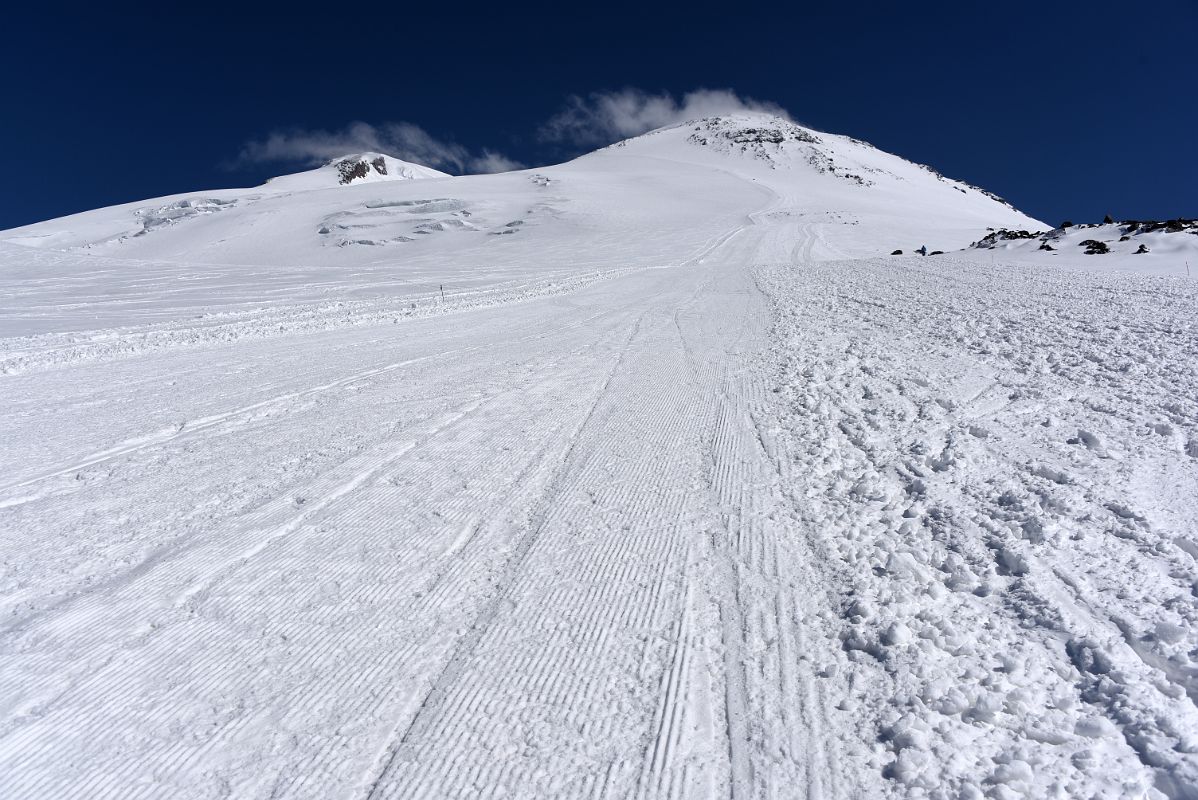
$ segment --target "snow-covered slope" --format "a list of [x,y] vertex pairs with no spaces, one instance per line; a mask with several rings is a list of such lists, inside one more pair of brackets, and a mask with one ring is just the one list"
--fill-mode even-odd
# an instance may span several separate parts
[[[993,197],[849,138],[812,131],[770,115],[738,114],[675,125],[554,167],[495,175],[444,178],[365,155],[337,164],[249,189],[185,194],[100,210],[0,233],[0,718],[0,798],[967,798],[986,797],[1189,798],[1198,796],[1198,293],[1189,277],[1119,271],[1151,256],[1114,251],[1059,270],[1064,251],[968,248],[994,229],[1048,230]],[[948,255],[888,257],[924,245]]]
[[[991,228],[1047,228],[981,191],[847,137],[813,132],[780,118],[757,113],[696,120],[647,134],[565,164],[540,170],[453,178],[375,154],[349,155],[311,172],[274,179],[261,188],[177,195],[78,214],[0,233],[0,243],[42,250],[17,259],[17,273],[35,279],[36,303],[0,309],[0,332],[21,333],[120,325],[182,313],[212,313],[220,304],[287,304],[335,299],[376,300],[451,284],[459,290],[488,283],[507,273],[523,274],[549,252],[570,253],[555,264],[567,274],[606,265],[617,251],[626,265],[669,262],[679,247],[693,245],[696,233],[750,218],[806,230],[802,254],[778,253],[812,259],[881,255],[897,249],[956,249],[979,239]],[[77,286],[92,284],[92,276],[100,276],[84,310],[75,305]],[[359,270],[360,280],[345,284],[344,268]],[[341,174],[366,173],[343,185]],[[387,174],[373,166],[381,158]]]
[[[227,231],[220,225],[200,227],[198,234],[189,226],[180,228],[186,223],[198,220],[212,221],[214,213],[238,210],[232,217],[240,219],[248,208],[250,217],[277,215],[281,209],[303,206],[306,193],[318,190],[333,190],[374,184],[450,177],[446,173],[377,153],[360,153],[338,157],[315,169],[270,179],[263,186],[247,189],[228,189],[175,195],[82,213],[56,220],[22,227],[0,234],[1,240],[33,247],[68,250],[84,248],[98,252],[125,244],[138,237],[169,232],[166,236],[156,235],[149,247],[138,241],[135,246],[118,249],[124,255],[151,253],[166,240],[181,239],[165,247],[170,252],[194,253],[206,244],[220,246]],[[336,194],[327,191],[318,195],[313,205],[334,208],[341,206]],[[262,243],[262,252],[270,252],[272,240],[284,240],[287,231],[273,227]],[[216,237],[217,241],[204,243],[204,235]],[[266,208],[256,208],[262,201],[267,201]]]
[[1024,215],[994,195],[883,151],[852,137],[817,132],[771,115],[744,113],[687,122],[620,143],[579,160],[584,163],[632,156],[664,159],[735,172],[769,188],[779,198],[770,212],[777,218],[789,217],[796,223],[816,226],[827,254],[860,256],[879,255],[898,249],[911,251],[925,244],[929,249],[952,250],[974,241],[973,232],[1005,219],[1001,226],[1041,230],[1048,227]]
[[[512,177],[471,176],[446,182],[444,174],[376,154],[348,155],[314,171],[274,179],[256,190],[227,190],[164,198],[91,212],[4,232],[0,239],[19,244],[137,259],[177,258],[229,264],[368,263],[383,258],[409,258],[427,248],[409,246],[417,239],[447,230],[467,234],[452,244],[453,249],[490,247],[484,236],[536,214],[543,196],[578,190],[584,202],[597,182],[624,195],[631,210],[641,202],[641,185],[672,195],[672,204],[684,214],[689,203],[672,188],[694,193],[687,184],[716,170],[758,184],[776,198],[769,212],[819,226],[828,255],[879,255],[897,248],[957,249],[979,239],[988,227],[1046,229],[989,194],[847,137],[814,132],[780,118],[757,113],[692,121],[637,137],[564,165],[539,170],[545,182],[530,181],[531,172]],[[585,222],[586,208],[561,208],[562,223]],[[442,253],[447,244],[441,237],[432,249]],[[406,178],[442,178],[410,184]]]

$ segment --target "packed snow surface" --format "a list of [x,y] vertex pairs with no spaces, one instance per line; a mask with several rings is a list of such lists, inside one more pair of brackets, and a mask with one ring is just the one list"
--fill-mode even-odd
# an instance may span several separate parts
[[[994,230],[1049,231],[990,195],[863,144],[761,114],[689,121],[555,167],[500,175],[392,180],[314,176],[134,203],[0,233],[0,548],[0,796],[7,798],[487,798],[1198,797],[1198,303],[1195,283],[1165,253],[1086,255],[968,247]],[[949,255],[888,257],[926,245]]]

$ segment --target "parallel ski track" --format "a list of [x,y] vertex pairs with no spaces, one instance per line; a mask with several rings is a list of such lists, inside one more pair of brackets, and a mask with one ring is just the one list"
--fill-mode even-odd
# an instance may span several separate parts
[[[55,611],[62,620],[53,624],[53,635],[83,652],[102,647],[124,628],[132,638],[128,644],[139,649],[157,642],[161,633],[180,629],[144,625],[139,597],[176,595],[175,606],[165,613],[168,618],[195,615],[226,575],[243,571],[272,542],[311,538],[318,531],[317,522],[340,504],[339,525],[351,524],[364,513],[381,521],[390,514],[387,502],[348,506],[341,499],[376,485],[397,462],[437,443],[454,449],[454,455],[426,453],[426,462],[432,470],[445,463],[459,463],[459,474],[479,473],[516,475],[515,492],[550,452],[538,449],[526,463],[483,465],[482,459],[494,461],[522,451],[520,447],[504,448],[489,427],[459,442],[445,436],[473,415],[509,400],[517,392],[526,395],[535,386],[509,390],[481,403],[473,402],[442,418],[430,429],[348,462],[306,492],[307,496],[327,498],[297,513],[286,497],[239,521],[225,536],[210,540],[201,551],[190,550],[186,561],[173,560],[162,567],[131,576],[126,589],[109,587],[119,593],[90,593]],[[32,704],[39,710],[29,723],[52,717],[54,707],[70,697],[103,696],[105,701],[72,718],[71,729],[83,735],[117,709],[137,707],[139,686],[128,682],[123,691],[110,687],[96,695],[110,677],[120,674],[122,650],[115,651],[102,665],[91,663],[65,686],[63,674],[45,674],[37,657],[20,665],[30,675],[25,690],[43,699]],[[425,585],[423,592],[403,581],[393,569],[342,598],[342,604],[365,603],[378,604],[386,598],[422,593],[416,612],[406,607],[404,617],[417,620],[435,618],[442,599],[439,587],[462,587],[447,578],[465,560],[454,557],[454,563],[441,569],[443,579]],[[40,773],[30,767],[51,754],[38,744],[37,725],[26,724],[8,732],[8,751],[22,754],[5,767],[5,775],[35,777]],[[170,664],[177,677],[159,673],[158,677],[193,694],[209,694],[208,684],[228,671],[219,668],[225,655],[211,658],[208,682],[195,680],[197,662]],[[454,474],[427,473],[438,482],[424,488],[424,497],[445,497],[452,504],[446,516],[469,517],[472,504],[461,492]],[[249,720],[248,715],[210,740],[208,747],[175,746],[176,756],[162,756],[161,767],[169,774],[183,769]],[[113,770],[104,784],[86,784],[90,796],[131,796],[128,782],[136,777]],[[423,531],[414,526],[407,528],[410,539],[402,548],[416,553],[437,551],[436,528]],[[225,622],[260,618],[262,610],[247,603],[222,609]],[[238,589],[248,602],[276,577],[277,570],[262,570],[258,582]],[[553,401],[552,385],[560,378],[560,364],[552,364],[543,371],[539,383],[550,384],[544,393],[546,401]],[[310,585],[288,596],[288,605],[302,610],[319,587]],[[336,679],[312,681],[304,695],[317,704],[321,690],[340,685]],[[552,405],[540,423],[551,435],[562,424]],[[13,789],[37,793],[51,787],[34,779],[18,783]],[[347,630],[322,642],[326,651],[353,632]],[[503,508],[509,495],[489,498],[495,508]],[[419,473],[404,472],[405,484],[419,483]],[[386,663],[367,673],[378,677],[388,672]],[[429,576],[417,569],[411,581],[426,582]],[[401,662],[407,652],[395,652],[387,663]],[[392,489],[395,502],[405,502],[403,490]],[[164,697],[158,705],[169,717],[171,705]],[[288,664],[292,671],[305,667],[303,659]],[[111,616],[123,607],[129,609],[124,619]],[[361,539],[358,547],[374,548],[369,538]],[[184,634],[189,638],[199,635],[192,624]],[[46,624],[37,627],[38,638],[46,636]],[[384,527],[376,529],[375,540],[388,531]],[[503,526],[495,526],[494,535],[503,534]],[[285,629],[285,619],[274,624]],[[46,666],[56,658],[51,651]],[[55,747],[51,739],[44,746]]]
[[[759,428],[766,404],[748,360],[761,344],[763,308],[748,267],[767,230],[761,225],[721,231],[681,264],[691,285],[660,297],[631,297],[621,305],[528,337],[545,338],[601,325],[602,334],[556,353],[518,386],[487,391],[348,460],[303,487],[91,587],[18,619],[0,639],[0,660],[19,672],[24,702],[1,731],[0,792],[8,796],[167,797],[196,790],[213,764],[268,759],[253,785],[224,789],[257,794],[378,798],[545,796],[588,798],[828,798],[845,794],[835,743],[822,734],[829,712],[814,667],[830,658],[809,623],[811,571],[782,482],[784,467]],[[492,346],[481,345],[385,364],[133,439],[14,481],[0,491],[20,490],[94,465],[215,433],[265,412],[283,417],[304,398],[387,377],[430,359],[464,357]],[[104,738],[118,715],[129,731],[121,742]],[[595,387],[565,401],[563,385]],[[61,768],[63,748],[76,754],[71,768]],[[152,690],[132,670],[153,671]]]
[[[56,466],[17,481],[0,485],[0,493],[23,488],[54,478],[72,474],[96,465],[168,443],[174,440],[200,434],[223,425],[227,425],[255,414],[281,409],[306,398],[324,394],[426,362],[459,358],[493,347],[487,344],[450,349],[433,354],[407,359],[380,367],[373,367],[333,380],[302,389],[274,396],[237,408],[189,421],[177,428],[143,434],[105,449],[73,460],[67,464]],[[514,339],[512,345],[558,335],[581,328],[603,314],[595,313],[565,324],[550,333],[538,333]]]
[[371,798],[380,796],[381,781],[393,767],[400,750],[429,727],[431,718],[447,701],[447,694],[452,684],[460,679],[468,661],[475,656],[479,643],[489,630],[503,602],[507,601],[526,557],[542,533],[558,498],[587,455],[578,448],[580,437],[591,423],[626,355],[643,319],[643,314],[636,319],[585,415],[570,435],[568,448],[547,483],[544,494],[530,519],[527,532],[522,535],[504,567],[493,596],[471,625],[469,633],[459,639],[452,655],[434,680],[416,712],[401,731],[397,730],[385,748],[378,770],[364,782],[364,795]]
[[[675,592],[663,592],[681,560],[680,534],[686,517],[687,491],[663,487],[653,491],[653,474],[643,467],[629,474],[614,473],[610,443],[626,447],[630,442],[608,428],[623,425],[628,399],[612,401],[605,392],[596,408],[591,429],[581,432],[585,455],[563,473],[524,562],[536,560],[538,569],[517,573],[510,589],[509,627],[481,627],[468,664],[446,675],[456,679],[443,690],[408,743],[410,752],[401,749],[373,793],[374,797],[416,797],[427,793],[454,796],[476,787],[487,793],[524,783],[540,765],[521,758],[507,759],[479,758],[491,745],[510,738],[512,722],[578,725],[578,744],[620,742],[643,725],[639,708],[603,710],[629,691],[639,692],[632,679],[644,669],[634,653],[618,642],[633,632],[663,628],[663,605],[677,603]],[[620,753],[610,755],[607,779],[624,785],[639,768],[639,748]],[[664,454],[674,449],[674,436],[668,428],[655,436],[652,427],[635,426],[636,434],[649,438],[638,446]],[[546,790],[580,795],[603,791],[595,773],[592,787],[545,785]],[[545,595],[534,591],[549,574],[569,575]],[[571,757],[569,741],[560,754],[542,752],[537,761]],[[699,409],[686,406],[662,417],[684,419]],[[658,417],[658,400],[648,397],[643,411]],[[484,701],[495,710],[481,719],[475,711]],[[526,642],[512,642],[512,631],[525,631]],[[624,392],[617,374],[608,391]]]
[[[695,451],[711,413],[707,389],[679,351],[674,315],[651,309],[576,437],[578,458],[566,460],[519,566],[495,607],[453,660],[378,775],[367,782],[367,797],[494,796],[503,790],[577,797],[674,796],[691,788],[675,757],[695,651],[689,619],[692,605],[683,572],[687,554],[700,531],[704,496],[695,480],[663,481],[662,458]],[[554,781],[554,764],[581,758],[593,763],[580,783]],[[495,748],[531,735],[530,753],[498,758]],[[696,266],[735,236],[739,228],[715,238],[707,254],[694,258]],[[548,753],[540,731],[558,730],[567,738]],[[665,652],[651,640],[646,648],[642,632],[657,631],[674,645]],[[643,701],[656,684],[663,694],[651,706]],[[547,595],[534,591],[548,578],[554,584]]]

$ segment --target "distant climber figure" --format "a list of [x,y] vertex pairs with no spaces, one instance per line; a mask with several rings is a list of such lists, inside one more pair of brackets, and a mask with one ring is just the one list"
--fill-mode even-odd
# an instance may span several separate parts
[[927,245],[922,245],[916,252],[923,256],[927,255]]

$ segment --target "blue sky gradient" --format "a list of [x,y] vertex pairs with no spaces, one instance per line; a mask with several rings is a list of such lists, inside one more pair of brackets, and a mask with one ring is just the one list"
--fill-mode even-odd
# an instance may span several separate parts
[[1193,94],[1198,71],[1198,1],[1167,0],[1140,6],[1109,2],[1016,3],[690,4],[683,10],[642,4],[427,4],[358,4],[302,10],[296,5],[23,6],[5,14],[6,44],[0,48],[0,92],[5,108],[0,131],[0,228],[169,193],[254,184],[305,165],[246,156],[247,146],[280,131],[343,131],[355,120],[378,126],[404,121],[472,156],[460,168],[475,168],[487,152],[529,165],[555,163],[592,147],[573,138],[546,139],[543,126],[575,96],[628,89],[679,96],[698,88],[725,89],[785,107],[796,120],[822,130],[848,134],[1000,194],[1042,221],[1198,216],[1198,103]]

